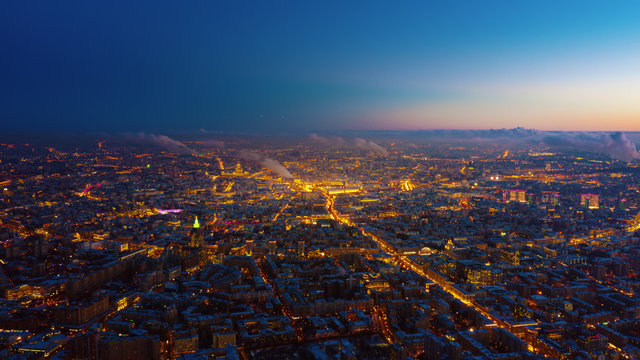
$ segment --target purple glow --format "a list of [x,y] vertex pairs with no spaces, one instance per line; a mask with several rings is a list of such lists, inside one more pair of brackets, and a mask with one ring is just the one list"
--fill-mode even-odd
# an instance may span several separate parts
[[171,213],[179,213],[183,211],[182,209],[156,209],[158,213],[162,214]]
[[86,195],[89,191],[95,188],[101,187],[101,184],[99,183],[95,185],[88,184],[82,193],[82,195]]

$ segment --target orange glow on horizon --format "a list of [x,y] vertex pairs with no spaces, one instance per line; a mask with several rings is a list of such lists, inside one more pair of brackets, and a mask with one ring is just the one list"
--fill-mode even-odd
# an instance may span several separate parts
[[393,110],[366,117],[359,125],[364,128],[374,130],[431,130],[436,129],[473,130],[522,127],[545,131],[624,131],[629,132],[640,131],[640,106],[638,110],[621,111],[585,110],[579,111],[527,108],[520,109],[505,107],[492,109],[485,105],[470,106],[452,105],[419,106]]

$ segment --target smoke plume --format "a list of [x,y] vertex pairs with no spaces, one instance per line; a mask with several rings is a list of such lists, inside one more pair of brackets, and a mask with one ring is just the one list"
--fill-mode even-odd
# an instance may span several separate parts
[[266,158],[261,161],[262,165],[268,168],[279,175],[284,178],[291,179],[295,177],[282,165],[277,161],[273,159],[269,158]]
[[145,145],[148,144],[157,146],[161,147],[170,152],[181,154],[194,154],[195,150],[192,149],[183,143],[164,135],[149,134],[141,132],[134,134],[129,134],[125,135],[125,140],[132,142],[141,144]]
[[[349,145],[343,138],[338,136],[330,137],[326,137],[320,136],[314,133],[309,136],[309,139],[318,143],[322,145],[334,147],[348,147]],[[355,138],[352,145],[359,149],[369,151],[383,155],[388,155],[388,151],[379,145],[372,141],[361,138]]]
[[341,147],[346,145],[346,141],[341,137],[340,136],[324,137],[313,133],[309,135],[309,139],[317,143],[328,146],[337,147]]
[[223,141],[214,139],[205,139],[207,140],[203,140],[202,143],[207,146],[214,147],[224,147],[225,143]]
[[355,138],[354,140],[355,146],[359,148],[359,149],[366,150],[381,154],[383,155],[387,155],[388,153],[385,149],[380,146],[372,141],[368,141],[364,139],[360,138]]
[[266,167],[275,173],[284,178],[289,179],[293,179],[294,177],[285,167],[276,160],[270,158],[264,157],[256,153],[245,150],[241,150],[238,155],[243,159],[252,161],[260,163],[262,166]]

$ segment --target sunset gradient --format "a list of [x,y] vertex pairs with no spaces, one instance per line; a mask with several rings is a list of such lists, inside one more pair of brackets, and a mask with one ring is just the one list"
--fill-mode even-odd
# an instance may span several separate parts
[[4,55],[0,60],[0,117],[7,130],[62,130],[103,131],[190,130],[275,132],[336,130],[469,128],[473,129],[525,127],[545,130],[640,131],[640,3],[628,1],[411,1],[398,4],[389,2],[197,1],[182,3],[168,1],[89,3],[85,1],[55,2],[40,1],[3,3],[0,12],[0,42]]

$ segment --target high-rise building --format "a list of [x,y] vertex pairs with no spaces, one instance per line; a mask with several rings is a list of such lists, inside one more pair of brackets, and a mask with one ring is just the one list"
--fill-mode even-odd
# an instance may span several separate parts
[[542,191],[542,195],[541,199],[542,203],[552,204],[554,205],[558,205],[559,199],[559,194],[558,192],[550,191]]
[[515,202],[526,203],[527,201],[527,194],[525,190],[509,190],[503,193],[503,201],[506,202]]
[[255,246],[254,241],[255,240],[247,240],[245,243],[245,247],[247,255],[251,255],[253,252]]
[[590,209],[598,209],[599,207],[599,195],[593,194],[581,194],[580,205]]
[[275,255],[277,251],[277,244],[275,240],[270,240],[268,246],[268,253],[272,255]]
[[204,234],[200,226],[197,216],[196,216],[194,224],[190,232],[188,246],[190,247],[199,248],[204,246]]
[[181,255],[181,266],[186,269],[200,264],[204,264],[207,258],[207,253],[204,240],[204,233],[199,222],[197,217],[196,217],[192,228],[189,234],[189,237],[186,246],[181,247],[180,251]]

